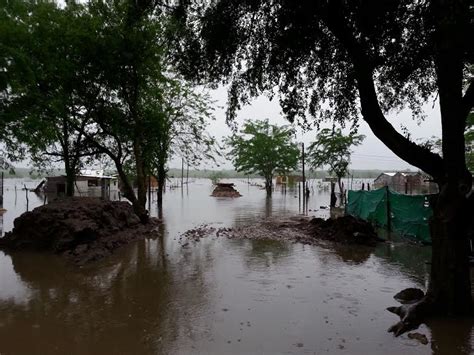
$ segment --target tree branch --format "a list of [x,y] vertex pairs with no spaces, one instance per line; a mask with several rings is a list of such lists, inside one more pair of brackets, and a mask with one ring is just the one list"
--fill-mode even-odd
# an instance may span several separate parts
[[464,95],[462,99],[462,111],[463,117],[467,117],[467,116],[473,108],[474,106],[474,79],[471,79],[470,82],[469,86]]
[[344,17],[333,11],[328,11],[324,17],[324,20],[329,29],[339,41],[343,44],[352,60],[356,78],[363,118],[368,124],[374,134],[394,153],[399,157],[410,164],[419,168],[432,176],[437,181],[442,180],[444,176],[443,160],[440,156],[416,144],[398,132],[387,120],[382,111],[378,100],[373,78],[373,69],[370,65],[370,61],[364,46],[357,41],[344,19]]

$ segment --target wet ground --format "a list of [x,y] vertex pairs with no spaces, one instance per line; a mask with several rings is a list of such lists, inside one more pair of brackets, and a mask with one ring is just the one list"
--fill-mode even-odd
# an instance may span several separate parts
[[[209,180],[198,180],[187,188],[167,191],[161,234],[123,249],[108,259],[79,269],[48,255],[22,253],[6,256],[0,252],[0,354],[320,354],[469,354],[473,348],[473,321],[433,321],[417,330],[427,336],[429,344],[423,345],[407,336],[396,338],[385,331],[398,319],[384,308],[397,304],[391,297],[403,288],[425,286],[428,269],[424,261],[430,258],[430,248],[401,243],[381,244],[375,248],[344,246],[328,247],[276,241],[206,238],[183,247],[178,235],[205,222],[216,227],[239,226],[258,221],[262,217],[288,217],[299,213],[297,193],[289,191],[285,195],[277,191],[271,200],[266,199],[264,191],[240,181],[234,181],[243,198],[231,199],[210,197],[212,190]],[[314,210],[328,203],[328,194],[317,190],[310,198],[308,209]],[[7,205],[14,198],[11,191],[5,200],[4,230],[11,228],[12,214],[21,208]],[[327,209],[308,214],[325,216]],[[17,206],[24,202],[17,191]],[[30,209],[34,195],[30,194]]]

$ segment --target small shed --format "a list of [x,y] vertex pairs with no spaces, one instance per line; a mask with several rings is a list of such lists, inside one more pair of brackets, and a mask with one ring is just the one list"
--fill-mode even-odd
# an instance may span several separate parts
[[437,192],[437,187],[431,180],[429,177],[421,172],[384,172],[377,177],[374,181],[374,187],[379,188],[387,186],[393,190],[402,193],[408,194],[429,193],[433,193]]
[[[103,170],[98,170],[84,169],[76,176],[75,183],[75,194],[93,195],[118,191],[118,180],[115,176],[105,175]],[[56,194],[58,195],[65,194],[66,190],[66,175],[61,175],[59,176],[55,176],[47,177],[46,180],[43,191],[47,193]]]
[[379,188],[387,186],[391,187],[393,180],[392,180],[396,173],[397,172],[383,172],[375,179],[373,184],[376,189]]
[[277,185],[281,185],[285,184],[289,185],[293,185],[297,183],[302,181],[302,176],[294,175],[280,175],[276,176],[275,182]]

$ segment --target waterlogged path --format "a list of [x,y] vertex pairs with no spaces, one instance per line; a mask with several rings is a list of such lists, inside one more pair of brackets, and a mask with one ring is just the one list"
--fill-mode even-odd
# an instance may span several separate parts
[[[290,216],[298,213],[298,199],[289,190],[286,196],[277,191],[271,200],[267,200],[263,191],[239,181],[237,187],[244,197],[233,200],[212,198],[209,180],[200,180],[190,184],[189,189],[168,191],[165,196],[166,209],[161,232],[156,238],[145,240],[123,249],[105,261],[78,269],[54,257],[37,254],[24,253],[7,256],[0,252],[0,354],[335,354],[469,354],[473,348],[473,322],[433,322],[418,329],[431,340],[427,346],[405,336],[395,338],[385,330],[398,319],[384,309],[397,303],[391,297],[405,287],[423,287],[429,271],[424,261],[429,259],[429,248],[402,244],[381,244],[375,249],[344,247],[329,248],[284,242],[257,240],[230,240],[223,238],[207,238],[187,244],[179,241],[180,234],[205,222],[217,227],[243,225],[267,216]],[[316,194],[311,197],[309,210],[327,204],[327,193]],[[322,215],[325,211],[308,213]],[[5,223],[4,229],[12,228]]]

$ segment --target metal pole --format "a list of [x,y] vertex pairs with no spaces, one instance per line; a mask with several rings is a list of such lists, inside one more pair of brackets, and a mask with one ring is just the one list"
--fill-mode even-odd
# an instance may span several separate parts
[[189,163],[187,163],[186,178],[186,183],[188,186],[189,171]]

